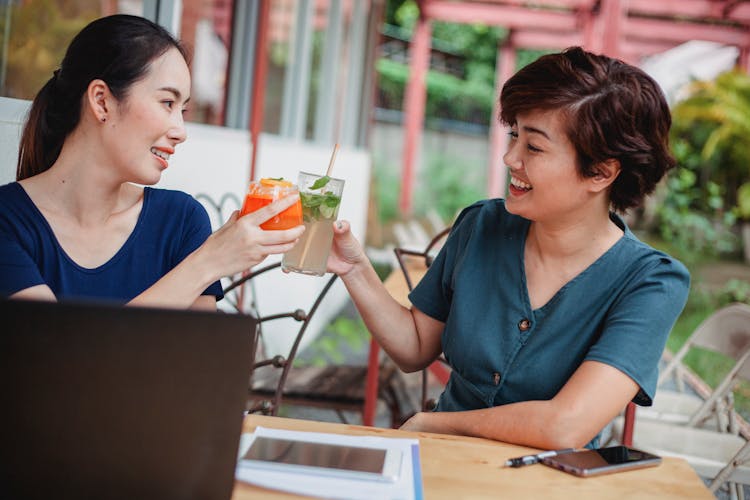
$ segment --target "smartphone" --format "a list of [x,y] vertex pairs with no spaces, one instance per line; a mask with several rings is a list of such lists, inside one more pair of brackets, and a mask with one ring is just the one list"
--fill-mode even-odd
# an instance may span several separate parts
[[240,456],[239,464],[275,470],[283,470],[355,479],[393,482],[398,479],[401,467],[402,454],[399,450],[341,445],[257,436],[255,436],[245,453]]
[[661,457],[624,446],[611,447],[565,453],[551,457],[543,458],[541,463],[578,476],[586,477],[655,466],[661,464]]

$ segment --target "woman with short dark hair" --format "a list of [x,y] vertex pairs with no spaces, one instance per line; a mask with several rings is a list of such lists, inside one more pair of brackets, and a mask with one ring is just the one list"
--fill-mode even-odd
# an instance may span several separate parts
[[686,302],[690,277],[683,264],[638,240],[616,213],[639,205],[674,163],[668,149],[669,109],[657,84],[642,71],[615,59],[572,48],[560,53],[543,56],[506,81],[501,94],[501,119],[510,129],[510,142],[504,161],[511,175],[507,198],[481,201],[461,211],[449,237],[423,279],[410,294],[411,309],[404,308],[388,295],[345,222],[338,224],[329,269],[341,276],[373,336],[400,367],[409,372],[427,367],[443,351],[453,371],[434,413],[416,413],[402,428],[410,430],[471,435],[547,449],[598,445],[598,433],[631,401],[650,406],[656,387],[658,364],[669,332]]
[[283,231],[263,231],[258,225],[295,202],[298,197],[288,197],[238,220],[236,212],[224,226],[212,234],[206,209],[186,193],[147,187],[158,182],[177,146],[187,138],[182,116],[190,96],[190,76],[184,48],[165,29],[139,16],[116,15],[94,20],[74,37],[60,66],[35,97],[22,135],[16,181],[0,187],[0,296],[35,299],[102,299],[141,305],[215,309],[223,294],[219,279],[244,270],[262,261],[268,254],[287,252],[303,231],[303,226]]

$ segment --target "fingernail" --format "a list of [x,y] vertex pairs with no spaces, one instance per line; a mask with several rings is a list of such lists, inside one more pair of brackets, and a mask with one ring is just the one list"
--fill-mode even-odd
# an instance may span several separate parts
[[336,224],[338,229],[342,229],[343,227],[343,223],[341,221],[337,221],[337,223]]

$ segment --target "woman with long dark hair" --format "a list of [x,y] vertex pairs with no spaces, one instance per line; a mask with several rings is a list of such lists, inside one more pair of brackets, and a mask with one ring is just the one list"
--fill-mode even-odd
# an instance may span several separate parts
[[214,308],[223,294],[218,279],[245,270],[263,260],[267,255],[288,251],[303,231],[303,226],[283,231],[263,231],[258,225],[296,201],[290,196],[240,219],[235,213],[226,224],[212,235],[206,210],[186,193],[147,187],[158,182],[177,146],[186,139],[183,113],[190,97],[190,77],[185,50],[165,29],[139,16],[115,15],[93,21],[74,37],[60,66],[35,97],[21,139],[16,182],[0,187],[0,296],[43,299],[104,299],[139,305]]

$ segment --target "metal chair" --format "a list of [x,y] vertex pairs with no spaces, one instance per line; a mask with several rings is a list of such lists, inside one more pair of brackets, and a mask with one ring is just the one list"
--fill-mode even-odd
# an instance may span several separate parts
[[[312,366],[293,366],[300,344],[313,316],[338,277],[334,274],[328,280],[307,311],[299,309],[289,312],[259,317],[258,344],[262,344],[262,326],[269,321],[285,318],[292,318],[300,323],[288,355],[284,356],[278,355],[255,362],[248,394],[250,403],[248,411],[277,415],[282,404],[332,409],[342,422],[348,423],[344,411],[364,412],[365,386],[368,367],[364,365],[329,365],[324,367]],[[403,419],[402,415],[406,410],[406,389],[398,371],[394,365],[379,371],[379,385],[378,398],[385,402],[389,409],[392,427],[399,425]],[[242,278],[229,287],[229,291],[263,273],[278,268],[280,264],[271,264]]]
[[[450,226],[440,231],[431,239],[423,250],[419,251],[401,247],[394,248],[395,255],[409,291],[411,291],[425,273],[432,263],[439,249],[451,230]],[[426,369],[422,370],[421,411],[430,411],[434,409],[437,403],[434,399],[428,397],[428,384],[430,371],[444,387],[450,376],[450,369],[445,359],[442,355]]]
[[[700,324],[675,354],[670,358],[666,352],[667,364],[660,374],[652,407],[638,407],[637,414],[639,421],[652,420],[693,427],[701,427],[717,431],[735,434],[739,432],[737,416],[734,409],[733,393],[731,388],[736,382],[743,355],[750,346],[750,305],[735,303],[722,308],[712,314]],[[733,360],[733,366],[724,373],[723,378],[716,388],[712,389],[695,375],[684,363],[686,357],[696,349],[711,352]],[[617,419],[613,424],[613,434],[618,435],[621,423]]]
[[[725,432],[737,433],[732,391],[728,389],[734,384],[742,357],[750,345],[750,306],[742,303],[734,303],[720,309],[712,314],[699,325],[669,362],[659,376],[658,388],[652,408],[639,408],[639,417],[666,421],[695,427],[702,426]],[[685,390],[685,379],[695,377],[684,364],[685,357],[696,348],[722,355],[734,361],[734,366],[725,375],[719,385],[704,398]],[[664,384],[672,380],[677,390],[666,389]]]
[[[700,476],[712,479],[709,488],[715,493],[723,484],[728,482],[731,496],[743,498],[741,484],[750,484],[750,447],[747,440],[740,435],[705,428],[648,419],[639,419],[633,438],[633,447],[661,455],[683,458],[693,467]],[[741,356],[739,366],[732,378],[736,380],[744,380],[750,382],[750,349]]]
[[[258,353],[258,346],[262,344],[264,323],[285,318],[291,318],[300,323],[290,349],[286,356],[276,355],[270,358],[254,361],[249,390],[249,399],[251,403],[248,412],[263,412],[264,414],[277,415],[283,398],[286,384],[301,342],[313,316],[337,278],[335,274],[330,277],[321,291],[314,299],[308,311],[297,309],[291,311],[264,316],[260,315],[255,300],[250,300],[252,312],[258,316],[258,327],[256,343],[256,357]],[[280,269],[280,262],[276,262],[248,273],[225,288],[225,294],[230,293],[260,275],[276,269]],[[265,367],[280,369],[269,376],[259,378],[259,370]]]
[[[750,382],[750,305],[736,303],[722,308],[711,315],[698,326],[678,352],[673,356],[659,377],[659,383],[664,384],[677,375],[676,385],[679,389],[684,378],[690,372],[684,364],[685,357],[695,349],[715,352],[734,360],[734,364],[721,381],[705,398],[690,393],[659,388],[654,399],[655,409],[639,408],[637,414],[639,418],[633,437],[633,446],[662,455],[676,456],[686,459],[702,477],[712,478],[710,489],[714,492],[725,483],[729,483],[730,494],[741,496],[741,484],[750,484],[750,468],[747,464],[750,457],[747,441],[748,431],[741,432],[739,423],[741,419],[735,414],[732,395],[734,386],[741,380]],[[613,431],[616,435],[622,422],[615,421]]]

